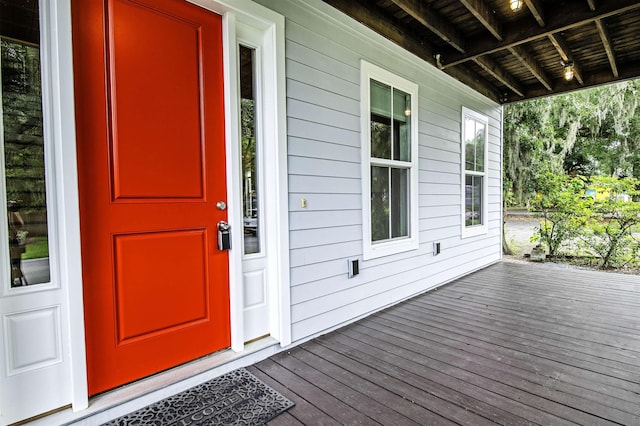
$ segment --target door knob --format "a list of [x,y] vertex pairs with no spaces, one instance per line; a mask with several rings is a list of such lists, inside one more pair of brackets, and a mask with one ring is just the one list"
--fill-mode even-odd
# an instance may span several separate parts
[[226,210],[227,206],[225,202],[223,201],[218,201],[216,205],[217,209],[221,211],[222,211]]

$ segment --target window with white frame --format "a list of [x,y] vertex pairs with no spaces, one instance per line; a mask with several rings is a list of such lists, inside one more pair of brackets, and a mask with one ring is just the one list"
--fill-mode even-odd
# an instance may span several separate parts
[[488,131],[488,117],[463,107],[462,112],[462,166],[463,170],[462,177],[462,233],[463,237],[482,234],[487,232],[487,183]]
[[361,91],[363,206],[364,259],[373,258],[418,248],[418,85],[367,62],[362,61],[361,74]]
[[[40,57],[40,28],[38,18],[39,5],[36,0],[34,8],[36,19],[21,19],[14,25],[0,25],[0,150],[0,179],[4,179],[4,192],[0,199],[6,195],[7,223],[9,251],[10,273],[10,288],[50,283],[48,211],[47,187],[45,179],[45,155],[48,156],[47,129],[45,125],[42,100],[43,94]],[[0,11],[18,10],[18,4],[15,0],[4,6]],[[0,24],[6,23],[3,18]]]

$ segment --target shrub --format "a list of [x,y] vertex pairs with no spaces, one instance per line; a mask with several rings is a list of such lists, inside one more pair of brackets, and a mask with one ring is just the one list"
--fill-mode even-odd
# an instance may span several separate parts
[[579,236],[586,248],[601,258],[600,267],[604,269],[613,267],[617,267],[636,262],[638,250],[638,242],[633,234],[640,223],[640,203],[631,200],[638,195],[638,179],[628,178],[619,179],[607,177],[597,177],[592,179],[591,186],[608,195],[603,199],[593,203],[584,229]]
[[593,199],[583,196],[586,185],[586,179],[580,176],[572,177],[547,172],[541,175],[536,182],[536,195],[532,203],[532,209],[541,213],[542,217],[541,224],[536,230],[532,238],[532,242],[537,242],[549,250],[549,255],[556,256],[564,245],[578,236],[581,228],[586,224],[589,213],[589,208],[593,203]]

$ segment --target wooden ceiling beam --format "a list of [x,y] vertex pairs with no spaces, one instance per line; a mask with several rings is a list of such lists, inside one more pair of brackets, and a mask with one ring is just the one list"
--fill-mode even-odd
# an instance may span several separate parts
[[546,87],[548,91],[552,91],[553,87],[551,81],[537,61],[523,48],[519,46],[514,46],[509,48],[509,50],[535,77],[537,79]]
[[323,0],[327,3],[337,9],[381,35],[426,60],[435,66],[434,51],[431,45],[426,41],[419,41],[414,37],[407,33],[405,29],[400,27],[388,17],[381,13],[375,11],[370,7],[366,7],[357,1],[341,0]]
[[544,27],[546,24],[545,22],[544,11],[541,4],[539,0],[525,0],[525,3],[528,8],[538,23],[540,27]]
[[556,49],[560,55],[563,62],[566,63],[573,63],[574,71],[574,76],[578,82],[582,85],[584,84],[582,74],[582,70],[580,64],[576,61],[570,48],[563,36],[558,33],[547,36]]
[[[557,2],[547,8],[546,13],[547,18],[545,27],[532,27],[529,17],[514,22],[504,29],[504,40],[498,41],[490,37],[476,37],[473,41],[468,40],[466,53],[462,53],[452,50],[441,52],[441,64],[445,68],[460,64],[473,59],[477,57],[497,52],[545,37],[552,34],[592,23],[599,19],[603,19],[640,8],[640,2],[636,0],[625,0],[609,1],[602,3],[597,11],[591,11],[584,7],[583,0],[568,0],[564,5]],[[578,2],[583,5],[580,8]]]
[[[432,65],[437,66],[433,47],[425,40],[420,40],[395,23],[392,19],[382,13],[376,11],[368,5],[366,6],[356,0],[325,0],[323,1],[337,9],[408,51]],[[459,67],[451,67],[445,71],[450,76],[499,104],[500,100],[500,94],[498,89],[488,81],[467,67],[461,66]]]
[[[572,81],[568,82],[563,79],[558,79],[553,81],[554,85],[554,93],[564,93],[585,88],[586,87],[592,87],[635,78],[640,75],[640,61],[620,65],[619,70],[619,77],[612,79],[610,67],[608,67],[593,71],[584,76],[584,86],[579,85],[576,81]],[[532,99],[550,95],[547,90],[538,86],[539,87],[526,87],[525,99]],[[508,100],[506,102],[513,102]]]
[[396,5],[446,42],[460,52],[465,53],[465,41],[463,36],[454,26],[447,22],[439,15],[434,12],[421,1],[417,0],[392,0]]
[[615,54],[613,50],[613,44],[608,31],[605,25],[601,19],[597,19],[595,22],[608,58],[611,68],[613,74],[616,79],[619,75],[616,61]]
[[507,72],[488,56],[476,58],[474,61],[488,73],[521,97],[524,97],[525,92],[524,89],[519,82],[517,82],[513,76]]
[[461,3],[476,17],[495,38],[501,41],[503,40],[502,27],[500,23],[492,12],[483,0],[460,0]]

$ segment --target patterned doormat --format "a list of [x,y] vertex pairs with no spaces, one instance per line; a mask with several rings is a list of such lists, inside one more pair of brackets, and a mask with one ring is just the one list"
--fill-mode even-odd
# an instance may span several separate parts
[[105,424],[109,426],[152,425],[163,426],[167,425],[186,426],[209,425],[262,425],[293,406],[292,402],[274,390],[243,368],[241,368],[153,404],[137,411],[126,415]]

